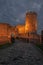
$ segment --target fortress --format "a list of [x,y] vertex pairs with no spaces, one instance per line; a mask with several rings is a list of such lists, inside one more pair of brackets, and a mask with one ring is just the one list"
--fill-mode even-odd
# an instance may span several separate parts
[[[20,37],[26,37],[24,38],[29,37],[29,33],[31,38],[32,36],[33,38],[33,33],[35,37],[38,38],[39,38],[39,35],[37,35],[37,13],[35,12],[27,12],[26,15],[25,19],[25,23],[21,25],[13,26],[10,25],[6,23],[0,23],[0,40],[1,42],[1,38],[6,37],[5,40],[11,39],[10,38],[12,33],[13,35],[14,33],[15,37],[17,36]],[[3,38],[2,40],[4,41]]]
[[26,33],[30,32],[28,33],[32,32],[36,33],[37,31],[37,13],[33,12],[28,12],[26,13],[25,24],[23,25],[17,25],[16,27],[18,30],[19,34]]

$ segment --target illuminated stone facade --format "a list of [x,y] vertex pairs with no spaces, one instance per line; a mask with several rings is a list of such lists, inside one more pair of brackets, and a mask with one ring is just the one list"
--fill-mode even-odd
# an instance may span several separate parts
[[17,25],[16,28],[18,30],[18,34],[24,34],[25,32],[25,26],[23,25]]
[[0,23],[0,36],[8,36],[12,34],[13,33],[15,33],[15,27],[12,26],[6,23]]
[[2,23],[0,23],[0,36],[6,36],[7,34],[8,24]]
[[[0,40],[2,36],[7,36],[5,37],[10,38],[12,33],[16,36],[15,37],[18,35],[20,36],[21,34],[23,37],[26,37],[22,35],[24,35],[27,33],[33,32],[37,32],[37,14],[34,12],[27,12],[26,15],[25,25],[22,25],[12,26],[6,23],[0,23]],[[19,34],[20,34],[20,35],[19,35]]]
[[[18,25],[15,27],[16,26],[12,26],[6,23],[0,23],[0,36],[3,36],[8,35],[8,36],[12,34],[12,33],[16,34],[15,33],[21,34],[31,32],[37,32],[37,14],[34,12],[27,12],[26,15],[25,25]],[[15,32],[15,30],[16,30],[16,31]]]
[[11,34],[14,33],[15,35],[15,27],[12,26],[6,23],[0,23],[0,43],[4,44],[2,43],[4,42],[8,42],[9,41],[10,43]]
[[37,32],[37,14],[34,12],[27,12],[26,15],[25,27],[25,31],[26,33],[31,32]]

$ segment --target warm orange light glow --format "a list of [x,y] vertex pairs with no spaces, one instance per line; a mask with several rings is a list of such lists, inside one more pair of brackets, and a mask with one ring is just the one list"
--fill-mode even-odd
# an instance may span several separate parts
[[19,33],[24,33],[25,31],[24,27],[21,26],[19,29]]
[[25,29],[25,34],[27,31],[28,33],[30,29],[30,25],[27,23],[26,22]]
[[[12,26],[8,24],[4,23],[0,23],[0,36],[7,36],[8,38],[6,39],[9,39],[10,38],[12,33],[13,33],[16,38],[17,35],[21,36],[19,35],[20,33],[22,37],[30,37],[26,34],[32,32],[36,32],[37,30],[37,16],[35,12],[28,12],[27,11],[26,16],[25,24],[23,25]],[[30,38],[32,36],[31,34]],[[1,38],[0,37],[0,39],[1,39]]]
[[[37,17],[36,13],[32,12],[27,12],[26,15],[25,27],[25,31],[28,33],[29,32],[36,32],[37,30]],[[28,31],[27,32],[27,30],[28,30]]]

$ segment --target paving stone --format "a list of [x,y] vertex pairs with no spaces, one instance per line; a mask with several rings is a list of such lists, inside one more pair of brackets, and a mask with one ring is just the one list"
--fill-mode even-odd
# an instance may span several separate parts
[[1,52],[0,55],[0,64],[3,65],[43,65],[43,56],[40,52],[40,50],[38,50],[38,48],[32,44],[31,43],[27,43],[29,44],[19,41],[16,41],[13,45],[5,49],[1,49],[0,52]]

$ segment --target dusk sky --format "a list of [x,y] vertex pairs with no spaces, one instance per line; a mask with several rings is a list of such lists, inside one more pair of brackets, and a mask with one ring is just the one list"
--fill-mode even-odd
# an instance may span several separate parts
[[40,33],[43,28],[43,0],[0,0],[0,22],[7,23],[8,23],[12,25],[20,24],[24,24],[25,22],[25,15],[27,11],[33,11],[37,12],[38,16],[37,15],[38,21],[38,33]]

